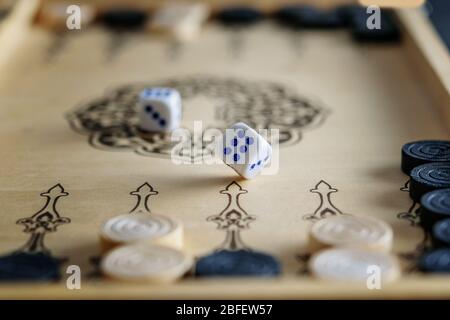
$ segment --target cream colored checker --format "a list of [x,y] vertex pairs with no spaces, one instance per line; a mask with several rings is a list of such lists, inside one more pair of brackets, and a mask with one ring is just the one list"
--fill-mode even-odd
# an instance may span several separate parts
[[117,280],[141,282],[142,281],[160,283],[172,282],[181,277],[192,268],[193,263],[193,259],[179,250],[163,246],[153,245],[136,244],[134,245],[123,246],[113,250],[103,258],[100,266],[102,273],[106,276]]
[[320,279],[326,280],[345,281],[366,284],[371,275],[379,274],[381,283],[385,283],[393,281],[399,278],[401,274],[399,264],[396,258],[389,254],[381,252],[370,251],[366,251],[358,249],[344,248],[333,248],[324,250],[319,252],[312,257],[309,262],[309,270],[311,274]]
[[186,41],[191,40],[197,36],[200,33],[202,25],[205,22],[209,15],[209,9],[203,4],[198,3],[196,4],[183,4],[179,3],[166,6],[157,11],[152,18],[149,24],[149,30],[162,33],[173,36],[176,40]]
[[162,215],[150,214],[124,214],[112,218],[106,221],[101,228],[100,233],[101,243],[103,252],[107,251],[116,246],[143,242],[151,244],[158,244],[167,246],[178,249],[183,248],[183,228],[181,222]]
[[313,251],[326,247],[332,246],[357,248],[387,252],[391,250],[393,241],[393,231],[390,225],[383,221],[372,217],[353,216],[347,215],[335,216],[320,220],[313,224],[310,231],[310,249]]

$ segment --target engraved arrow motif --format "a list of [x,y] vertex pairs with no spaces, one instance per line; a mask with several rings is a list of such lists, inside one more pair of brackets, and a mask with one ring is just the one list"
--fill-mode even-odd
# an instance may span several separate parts
[[246,249],[248,248],[243,242],[240,236],[240,230],[249,228],[250,223],[255,220],[254,216],[250,215],[240,206],[239,199],[242,194],[246,194],[248,191],[242,188],[237,182],[234,181],[228,185],[227,185],[225,189],[220,191],[221,194],[225,194],[228,198],[228,203],[224,210],[219,214],[208,217],[206,221],[211,221],[216,223],[219,230],[226,230],[226,237],[220,248],[223,249],[233,250]]
[[150,196],[159,194],[158,193],[151,185],[146,182],[140,186],[134,191],[130,192],[130,196],[131,195],[137,196],[137,202],[135,206],[130,212],[131,213],[151,213],[148,203],[148,200]]
[[[418,261],[423,254],[425,252],[431,249],[431,237],[429,233],[423,230],[423,236],[422,241],[419,242],[413,250],[406,252],[402,252],[398,253],[398,256],[406,261],[407,265],[406,268],[406,272],[410,273],[418,271]],[[397,218],[408,221],[412,227],[420,227],[420,203],[419,203],[411,199],[411,204],[407,211],[401,212],[397,214]],[[409,193],[410,183],[409,179],[400,190],[401,192]]]
[[59,198],[70,195],[64,189],[61,184],[57,184],[39,196],[46,197],[46,201],[44,205],[40,210],[30,217],[19,219],[16,223],[24,226],[23,232],[31,234],[25,245],[17,251],[20,252],[44,253],[48,254],[51,252],[44,246],[44,237],[47,232],[55,232],[60,224],[70,223],[70,219],[65,217],[61,217],[58,212],[56,206]]
[[319,205],[313,214],[309,214],[304,216],[304,220],[316,220],[324,218],[328,216],[332,216],[344,213],[340,210],[332,203],[331,198],[331,194],[339,191],[323,180],[320,180],[313,189],[309,189],[311,193],[315,193],[319,195]]
[[[158,194],[160,192],[155,191],[153,187],[148,183],[146,182],[141,185],[135,190],[130,192],[129,194],[138,197],[135,206],[130,210],[130,214],[150,214],[151,212],[148,202],[150,196]],[[88,275],[89,278],[100,278],[102,274],[101,273],[100,268],[101,256],[91,256],[89,259],[91,265],[92,265],[93,269]]]
[[[408,210],[409,211],[399,213],[397,216],[400,219],[408,220],[412,227],[413,226],[418,226],[420,222],[420,204],[415,201],[412,201],[412,203]],[[410,180],[408,180],[400,190],[400,191],[409,193],[409,188]]]

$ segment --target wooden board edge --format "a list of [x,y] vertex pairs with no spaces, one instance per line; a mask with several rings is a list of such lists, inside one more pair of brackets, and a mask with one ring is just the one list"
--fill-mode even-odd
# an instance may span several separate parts
[[409,57],[417,68],[418,74],[418,79],[426,89],[432,96],[437,107],[448,130],[450,131],[450,57],[449,52],[423,11],[419,9],[402,9],[396,11],[399,20],[405,36],[405,48]]
[[337,283],[324,282],[312,279],[301,279],[292,276],[278,279],[212,279],[208,280],[200,279],[191,279],[172,284],[162,285],[126,284],[107,282],[81,284],[81,289],[68,290],[63,282],[55,284],[37,284],[33,285],[23,284],[0,285],[0,299],[60,299],[64,300],[77,299],[226,299],[261,299],[265,300],[290,299],[446,299],[450,298],[450,288],[447,277],[442,276],[412,277],[406,277],[394,283],[385,285],[379,290],[370,290],[363,286],[359,286]]
[[[225,298],[242,299],[246,298],[273,299],[329,299],[336,298],[349,299],[356,298],[360,299],[383,298],[391,299],[406,298],[427,298],[431,299],[442,298],[450,298],[449,278],[428,276],[420,278],[405,278],[380,290],[370,290],[366,288],[325,283],[312,279],[304,279],[297,277],[285,277],[276,280],[266,279],[236,279],[186,280],[172,285],[145,285],[106,283],[82,283],[82,290],[70,290],[65,287],[65,283],[47,284],[0,285],[0,299],[99,299],[157,299],[181,299],[185,298],[198,299],[202,298],[215,299]],[[420,67],[425,69],[433,84],[440,84],[442,88],[437,91],[449,99],[447,79],[441,73],[440,62],[436,60],[435,52],[427,53],[428,40],[423,38],[423,30],[414,31],[410,24],[414,24],[410,16],[403,18],[399,15],[410,39],[408,45],[416,50],[410,50],[418,61]],[[448,112],[450,106],[446,104]],[[421,23],[427,23],[426,19]]]

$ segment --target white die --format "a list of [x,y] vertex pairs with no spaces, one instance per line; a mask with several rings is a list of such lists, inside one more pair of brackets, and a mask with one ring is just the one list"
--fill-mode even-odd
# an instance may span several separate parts
[[244,123],[240,122],[235,124],[225,131],[223,142],[223,158],[224,162],[235,170],[238,174],[247,179],[251,179],[258,175],[271,159],[272,153],[272,148],[268,142],[259,134],[253,129]]
[[153,87],[145,89],[140,93],[139,100],[139,127],[143,130],[153,132],[168,132],[172,131],[180,126],[182,115],[181,97],[178,91],[172,88]]

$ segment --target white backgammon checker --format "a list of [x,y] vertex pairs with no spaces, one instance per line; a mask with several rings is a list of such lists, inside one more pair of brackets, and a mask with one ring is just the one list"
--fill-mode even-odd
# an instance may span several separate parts
[[158,87],[154,87],[150,88],[147,88],[141,91],[139,97],[138,111],[139,119],[139,126],[143,131],[152,132],[170,132],[178,128],[179,128],[182,118],[182,106],[181,97],[178,91],[172,88]]
[[263,136],[246,124],[242,122],[238,122],[225,130],[223,137],[223,161],[245,179],[252,179],[259,175],[265,166],[270,162],[272,154],[272,146],[267,142]]
[[393,231],[391,226],[385,222],[379,219],[371,217],[343,215],[326,218],[318,221],[313,224],[310,230],[309,237],[310,238],[309,245],[311,251],[316,251],[328,247],[342,247],[355,248],[385,252],[391,251],[393,240]]
[[190,41],[198,36],[204,23],[208,18],[210,13],[208,7],[205,5],[200,3],[192,4],[186,4],[178,3],[165,6],[156,11],[153,15],[149,23],[148,29],[153,32],[157,32],[172,37],[177,40],[182,41]]
[[380,283],[387,283],[397,280],[401,275],[401,269],[397,260],[394,256],[386,253],[380,252],[346,248],[333,248],[323,250],[312,256],[308,265],[310,273],[315,277],[322,280],[331,281],[336,281],[366,284],[371,275],[380,276]]
[[183,248],[183,228],[182,223],[174,219],[162,215],[143,213],[134,213],[121,215],[108,219],[102,226],[100,230],[100,239],[102,252],[106,252],[117,246],[140,243],[149,244],[157,244],[179,249]]
[[121,246],[108,253],[102,260],[100,266],[102,274],[108,278],[121,281],[157,283],[168,283],[173,282],[180,278],[189,271],[190,271],[193,265],[193,258],[179,250],[163,246],[155,245],[135,244],[133,245]]

